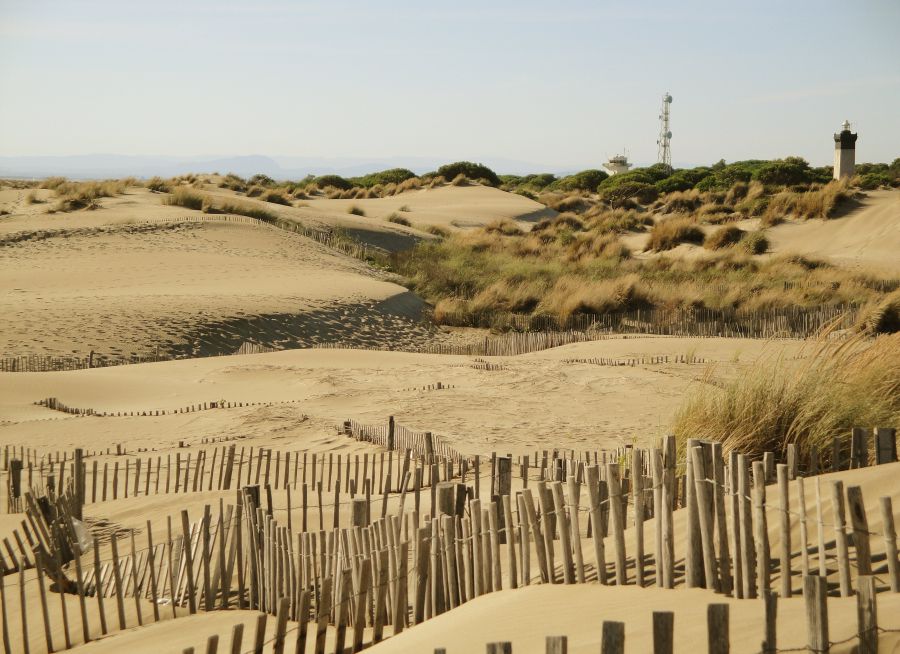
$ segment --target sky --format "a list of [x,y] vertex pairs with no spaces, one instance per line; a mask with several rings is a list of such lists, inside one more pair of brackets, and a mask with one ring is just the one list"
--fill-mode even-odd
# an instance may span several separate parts
[[656,161],[659,105],[664,92],[672,93],[672,160],[679,165],[798,155],[819,166],[832,163],[834,133],[846,117],[858,132],[857,161],[890,161],[900,156],[900,6],[899,0],[809,1],[542,1],[451,2],[275,1],[0,0],[0,156],[97,154],[226,156],[251,155],[345,158],[423,157],[478,160],[507,159],[533,163],[537,169],[595,167],[623,149],[637,164]]

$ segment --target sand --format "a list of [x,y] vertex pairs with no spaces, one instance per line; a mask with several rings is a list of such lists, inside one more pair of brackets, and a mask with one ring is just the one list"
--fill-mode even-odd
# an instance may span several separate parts
[[[350,350],[301,350],[145,364],[66,372],[0,374],[0,444],[26,441],[39,448],[96,448],[96,441],[120,440],[123,433],[136,448],[181,440],[196,442],[204,437],[239,434],[268,443],[275,425],[281,437],[304,439],[351,418],[373,424],[384,424],[390,415],[411,428],[435,431],[463,452],[474,454],[500,450],[518,453],[545,447],[550,434],[554,446],[584,449],[642,443],[665,434],[686,390],[699,384],[711,364],[721,378],[763,357],[795,353],[803,347],[796,341],[771,342],[743,339],[619,338],[576,344],[516,357],[491,358],[502,370],[475,369],[475,357]],[[56,397],[67,405],[109,412],[167,410],[209,401],[293,403],[276,406],[225,409],[192,414],[122,418],[77,418],[31,404],[46,397]],[[647,364],[617,367],[565,361],[602,357],[624,359],[643,355],[696,356],[709,364]],[[440,390],[414,390],[438,383],[451,387]]]
[[860,270],[877,270],[893,275],[900,273],[900,190],[877,190],[866,192],[858,208],[853,208],[838,217],[827,220],[813,220],[802,222],[789,222],[774,227],[766,231],[773,252],[800,254],[821,257],[840,265]]

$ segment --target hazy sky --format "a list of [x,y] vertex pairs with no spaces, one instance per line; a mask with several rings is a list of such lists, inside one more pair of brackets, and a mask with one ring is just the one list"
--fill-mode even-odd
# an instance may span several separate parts
[[549,166],[594,167],[624,147],[635,162],[654,162],[660,97],[666,91],[673,93],[673,159],[683,164],[800,154],[818,165],[832,162],[832,134],[847,117],[859,132],[858,161],[889,161],[900,155],[900,0],[801,1],[606,1],[412,2],[179,0],[175,2],[0,0],[0,155],[121,153],[125,154],[216,155],[260,154],[342,157],[428,156],[448,159],[502,157]]

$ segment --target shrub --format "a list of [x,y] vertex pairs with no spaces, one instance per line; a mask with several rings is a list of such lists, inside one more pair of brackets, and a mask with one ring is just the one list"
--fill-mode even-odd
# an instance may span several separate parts
[[366,216],[365,212],[362,208],[357,205],[353,205],[346,211],[350,214],[360,216]]
[[754,458],[767,451],[786,453],[788,444],[796,445],[802,457],[813,451],[819,452],[821,462],[827,466],[830,461],[833,438],[847,434],[852,427],[862,425],[897,425],[900,421],[900,333],[867,341],[862,337],[837,341],[823,337],[816,342],[801,363],[781,357],[756,362],[722,387],[705,383],[687,399],[675,416],[674,430],[679,443],[684,446],[687,438],[707,438],[711,435],[722,441],[724,452],[738,451]]
[[312,183],[319,189],[325,189],[329,187],[342,190],[348,190],[353,187],[352,183],[346,179],[340,176],[331,174],[320,176],[315,178]]
[[30,205],[39,202],[37,195],[34,191],[31,191],[25,195],[24,201],[26,205]]
[[870,172],[860,175],[854,179],[854,185],[865,190],[872,190],[882,186],[891,186],[892,179],[890,175],[884,172]]
[[411,222],[407,219],[403,217],[396,213],[391,213],[387,219],[389,222],[406,226],[411,226]]
[[701,244],[704,240],[704,233],[690,218],[676,217],[663,220],[655,224],[651,231],[646,249],[660,251],[672,249],[681,243],[688,243]]
[[737,244],[744,237],[744,232],[736,226],[731,225],[719,228],[706,236],[703,242],[704,248],[713,250],[725,248]]
[[750,255],[756,255],[765,253],[769,247],[769,242],[763,231],[753,231],[755,232],[746,233],[741,241],[741,245]]
[[628,181],[600,190],[600,199],[615,207],[625,205],[627,201],[632,199],[642,203],[651,202],[656,199],[658,192],[652,184],[638,181]]
[[365,187],[373,187],[377,185],[398,184],[417,177],[414,172],[404,168],[393,168],[362,176],[350,178],[348,181],[356,186]]
[[447,179],[453,179],[461,174],[470,179],[478,179],[482,178],[486,180],[490,186],[501,186],[501,181],[495,172],[483,164],[464,161],[459,161],[450,164],[446,164],[438,168],[435,175]]
[[248,180],[248,184],[266,187],[270,187],[276,184],[275,180],[268,176],[264,174],[255,174]]
[[798,184],[807,184],[814,181],[813,175],[808,163],[800,157],[789,157],[785,159],[767,162],[756,168],[751,175],[752,179],[766,185],[773,185],[788,186]]
[[562,178],[554,183],[552,187],[567,191],[576,191],[595,192],[600,184],[610,176],[605,171],[594,169],[588,169]]

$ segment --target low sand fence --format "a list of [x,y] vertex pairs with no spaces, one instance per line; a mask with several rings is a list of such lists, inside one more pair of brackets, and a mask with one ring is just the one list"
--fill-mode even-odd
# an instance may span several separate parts
[[[492,591],[538,584],[582,584],[704,588],[735,599],[766,598],[767,606],[801,593],[807,604],[809,649],[828,652],[826,596],[860,597],[860,652],[885,628],[876,624],[875,593],[900,591],[894,512],[889,495],[867,510],[861,487],[816,476],[823,471],[891,464],[898,458],[895,429],[854,429],[848,438],[836,438],[828,457],[800,457],[797,448],[755,456],[723,451],[719,442],[693,440],[678,454],[674,437],[664,437],[655,448],[585,452],[545,450],[526,456],[464,457],[435,436],[390,425],[365,426],[350,419],[338,427],[344,436],[391,449],[350,457],[307,458],[307,452],[237,451],[237,443],[197,450],[194,460],[161,466],[125,465],[125,488],[138,495],[162,491],[165,469],[165,491],[185,493],[214,489],[235,493],[233,504],[206,505],[200,517],[181,510],[180,521],[163,531],[146,521],[146,546],[138,547],[135,530],[108,528],[102,535],[78,533],[99,472],[81,449],[66,457],[53,483],[39,472],[26,486],[24,460],[5,450],[8,504],[24,512],[21,530],[5,541],[1,583],[19,591],[21,625],[4,623],[4,633],[28,634],[26,619],[44,622],[45,634],[57,634],[62,620],[68,648],[111,632],[188,613],[233,608],[256,610],[277,620],[271,651],[282,652],[288,635],[298,651],[325,651],[325,635],[331,629],[334,652],[355,651]],[[80,607],[71,615],[47,611],[47,592],[76,596]],[[727,644],[727,609],[710,608],[711,642]],[[607,623],[603,651],[621,651],[621,624]],[[27,642],[28,652],[64,649],[47,635]],[[39,591],[44,609],[27,613],[28,598]],[[870,531],[867,520],[879,513],[882,530]],[[5,621],[7,602],[17,602],[14,593],[3,593]],[[509,644],[490,644],[488,651],[509,651]],[[126,616],[125,603],[135,602],[136,614]],[[767,652],[777,649],[767,628]],[[168,535],[154,544],[152,533]]]

